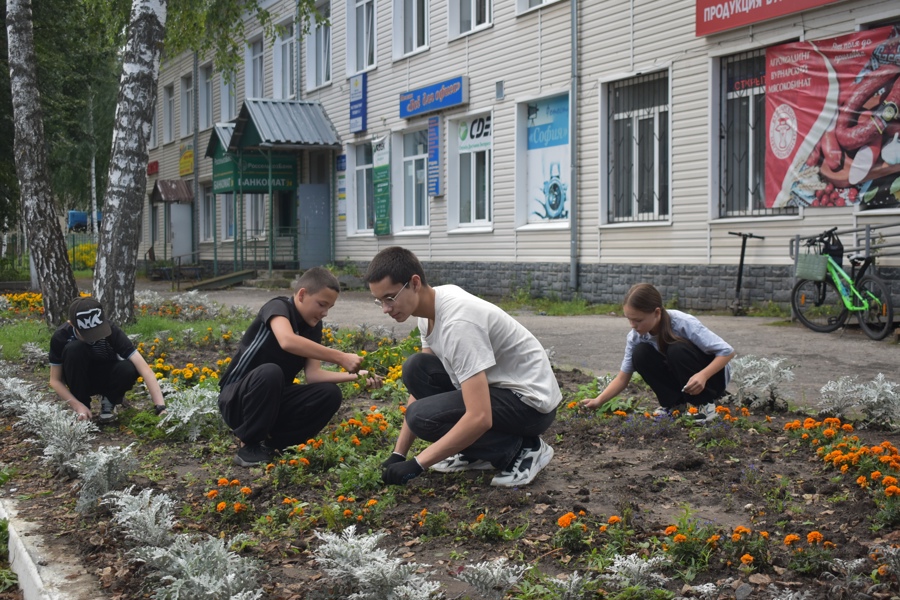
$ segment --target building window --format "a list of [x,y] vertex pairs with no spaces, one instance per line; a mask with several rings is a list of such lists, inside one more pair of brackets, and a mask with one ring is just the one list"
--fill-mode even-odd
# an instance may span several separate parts
[[211,65],[203,66],[199,71],[199,87],[198,91],[199,107],[199,127],[201,130],[211,127],[213,123],[213,70]]
[[151,247],[155,245],[158,239],[159,216],[158,211],[161,205],[155,204],[149,204],[150,222],[150,243]]
[[426,185],[427,187],[426,168],[428,149],[427,130],[421,130],[403,135],[403,147],[402,178],[404,205],[404,226],[410,228],[428,226]]
[[233,240],[235,236],[235,210],[234,201],[235,197],[233,193],[221,194],[222,202],[222,213],[223,235],[225,240]]
[[372,143],[366,143],[355,146],[355,156],[354,179],[355,185],[356,231],[361,232],[370,231],[374,229],[375,222],[374,203],[373,156]]
[[214,221],[213,217],[215,197],[213,193],[212,187],[204,187],[202,191],[202,196],[200,205],[199,226],[200,241],[212,241],[214,236]]
[[375,0],[348,0],[348,7],[347,32],[353,32],[353,35],[348,35],[348,74],[354,74],[375,66],[376,47],[375,38],[376,27]]
[[261,238],[265,237],[266,231],[266,210],[265,195],[261,194],[249,194],[246,209],[246,233],[248,238]]
[[667,71],[635,77],[608,85],[608,124],[607,222],[657,221],[669,219],[669,80]]
[[163,88],[163,143],[168,143],[174,140],[174,136],[175,100],[174,95],[174,85],[170,85]]
[[181,100],[181,136],[185,137],[193,133],[193,121],[194,107],[193,100],[194,96],[193,81],[192,76],[182,77],[181,84],[182,89]]
[[394,19],[394,30],[393,34],[394,44],[394,54],[395,59],[425,48],[428,43],[428,12],[426,0],[394,0],[393,14],[399,16],[399,19]]
[[158,146],[158,126],[157,107],[158,106],[154,105],[151,120],[150,134],[148,144],[148,148],[152,149]]
[[331,80],[331,44],[330,7],[330,1],[317,6],[317,10],[326,20],[316,24],[313,30],[307,38],[307,88],[311,89],[328,84]]
[[767,140],[765,87],[766,66],[765,61],[765,50],[756,50],[720,59],[720,87],[718,168],[719,170],[718,217],[770,216],[775,215],[798,214],[798,207],[766,208],[765,197],[765,159]]
[[450,193],[459,196],[454,199],[458,204],[458,222],[460,226],[489,224],[492,218],[492,140],[491,115],[480,115],[454,123],[451,127],[451,131],[455,131],[456,155],[451,168],[451,176],[458,183]]
[[295,94],[295,54],[294,27],[292,22],[282,26],[282,30],[279,34],[275,46],[273,66],[275,75],[273,97],[284,99],[293,98]]
[[552,4],[561,1],[559,0],[516,0],[516,7],[517,13],[520,13],[546,5]]
[[220,85],[221,94],[220,109],[221,121],[226,122],[230,121],[236,117],[236,96],[233,76],[229,83],[224,73],[221,76],[221,87]]
[[451,0],[450,7],[450,17],[451,37],[463,35],[490,26],[492,19],[492,0]]
[[246,72],[246,97],[251,98],[260,98],[264,97],[264,50],[262,38],[248,43],[248,56]]

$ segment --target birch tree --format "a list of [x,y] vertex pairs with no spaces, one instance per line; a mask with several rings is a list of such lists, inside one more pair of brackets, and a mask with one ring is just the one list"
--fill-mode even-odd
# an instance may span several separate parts
[[47,155],[41,111],[41,100],[37,82],[37,63],[35,54],[30,0],[7,0],[7,29],[8,57],[15,137],[14,148],[16,168],[19,182],[21,211],[29,248],[43,297],[44,317],[48,324],[57,325],[66,319],[68,305],[78,292],[52,195],[47,168]]

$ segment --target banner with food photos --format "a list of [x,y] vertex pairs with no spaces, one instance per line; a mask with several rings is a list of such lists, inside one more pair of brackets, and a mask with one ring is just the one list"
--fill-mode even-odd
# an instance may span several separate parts
[[863,208],[896,206],[900,197],[900,33],[899,26],[889,26],[826,39],[791,43],[768,48],[766,54],[766,117],[768,140],[766,151],[766,207],[815,206],[819,207],[859,205]]

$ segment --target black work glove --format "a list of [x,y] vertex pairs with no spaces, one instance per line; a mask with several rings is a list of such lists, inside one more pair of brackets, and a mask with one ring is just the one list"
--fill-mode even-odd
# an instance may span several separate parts
[[420,475],[424,471],[415,458],[414,458],[400,462],[395,462],[382,471],[382,479],[386,484],[395,485],[404,485],[410,480]]
[[381,463],[382,472],[390,466],[396,463],[403,462],[406,460],[406,456],[396,452],[392,452],[392,453],[386,460]]

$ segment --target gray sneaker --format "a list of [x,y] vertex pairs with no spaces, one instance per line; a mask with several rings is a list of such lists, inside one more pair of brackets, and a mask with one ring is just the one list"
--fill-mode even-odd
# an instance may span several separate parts
[[112,422],[115,418],[115,406],[106,396],[101,397],[100,412],[98,419],[100,423],[107,423]]
[[492,479],[491,486],[512,487],[525,485],[531,482],[536,476],[550,461],[555,453],[552,448],[541,439],[538,448],[526,448],[522,449],[510,468],[501,472]]
[[432,470],[443,473],[451,473],[476,470],[489,470],[494,468],[490,462],[478,459],[471,459],[460,453],[442,460],[431,466]]

